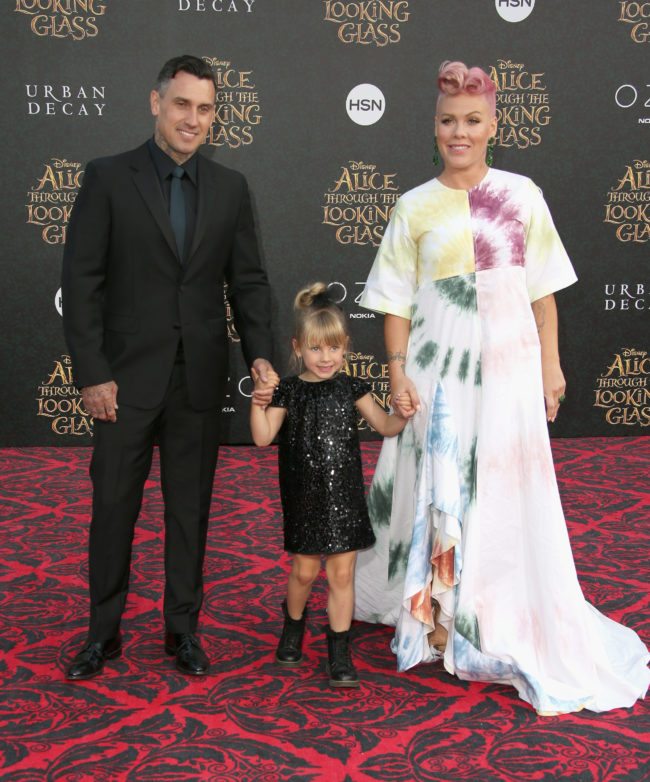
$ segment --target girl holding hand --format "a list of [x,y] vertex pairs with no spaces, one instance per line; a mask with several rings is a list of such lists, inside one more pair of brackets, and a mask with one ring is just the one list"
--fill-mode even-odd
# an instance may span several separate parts
[[[279,431],[279,477],[284,520],[284,547],[293,557],[286,598],[283,604],[284,624],[275,659],[284,666],[295,666],[301,663],[307,601],[324,556],[329,589],[327,638],[329,684],[334,687],[357,687],[359,679],[351,659],[349,634],[354,604],[354,569],[358,550],[371,546],[375,540],[366,505],[357,422],[360,414],[376,431],[386,437],[397,435],[405,427],[406,419],[386,413],[373,399],[367,382],[342,372],[349,340],[344,313],[330,297],[325,283],[315,283],[299,292],[295,300],[295,327],[293,341],[293,358],[299,373],[281,380],[268,407],[251,405],[250,423],[254,441],[257,446],[269,445]],[[254,376],[256,391],[265,388],[260,378]]]

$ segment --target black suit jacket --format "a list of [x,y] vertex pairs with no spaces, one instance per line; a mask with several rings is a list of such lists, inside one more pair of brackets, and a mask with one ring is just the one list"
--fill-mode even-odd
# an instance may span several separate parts
[[180,264],[163,193],[146,143],[133,151],[89,162],[69,223],[63,262],[63,322],[75,380],[79,387],[115,380],[118,385],[118,402],[150,410],[162,401],[181,338],[184,349],[190,404],[198,410],[219,405],[228,374],[228,345],[223,285],[227,281],[229,298],[248,365],[257,357],[271,359],[270,300],[268,283],[259,258],[246,179],[241,174],[198,155],[198,209],[192,246],[184,265]]

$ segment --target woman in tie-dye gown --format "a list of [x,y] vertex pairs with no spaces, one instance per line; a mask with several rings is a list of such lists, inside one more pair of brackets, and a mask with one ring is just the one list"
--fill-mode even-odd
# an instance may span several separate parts
[[443,63],[438,81],[441,91],[436,114],[436,141],[444,167],[441,175],[400,197],[364,290],[362,305],[385,314],[385,332],[392,389],[396,405],[406,414],[411,404],[419,408],[400,437],[385,440],[368,500],[377,544],[358,558],[355,618],[396,626],[393,647],[400,671],[442,655],[446,669],[460,678],[509,684],[542,715],[587,709],[598,711],[631,705],[648,690],[647,650],[635,633],[601,614],[584,600],[577,578],[555,478],[546,422],[556,417],[565,387],[557,350],[557,315],[553,293],[575,282],[576,277],[539,189],[528,178],[487,168],[487,142],[496,130],[494,86],[484,71],[457,63]]

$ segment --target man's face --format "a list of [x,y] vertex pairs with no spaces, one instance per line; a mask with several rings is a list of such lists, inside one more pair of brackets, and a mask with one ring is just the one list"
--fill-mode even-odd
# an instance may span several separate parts
[[191,74],[180,71],[168,83],[161,94],[156,90],[151,91],[150,100],[152,114],[156,117],[155,128],[155,140],[162,149],[180,165],[191,157],[203,142],[214,119],[215,89],[210,79],[201,79]]

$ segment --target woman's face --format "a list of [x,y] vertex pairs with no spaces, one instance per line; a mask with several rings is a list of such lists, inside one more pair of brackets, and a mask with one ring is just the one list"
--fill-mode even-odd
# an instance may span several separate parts
[[436,138],[439,152],[446,171],[468,171],[484,168],[488,140],[496,134],[496,118],[492,115],[486,99],[482,95],[474,96],[461,93],[453,96],[443,96],[439,102],[435,119]]

